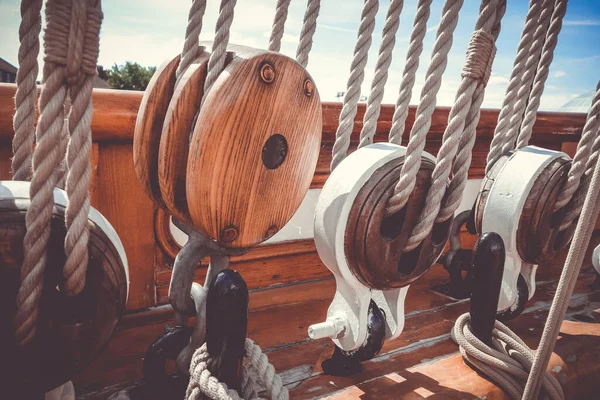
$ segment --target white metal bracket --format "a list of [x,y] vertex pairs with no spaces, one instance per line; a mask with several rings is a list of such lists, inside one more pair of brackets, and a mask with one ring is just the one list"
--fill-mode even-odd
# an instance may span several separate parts
[[498,306],[499,311],[510,309],[517,301],[517,282],[519,274],[523,275],[529,290],[529,300],[534,295],[536,287],[535,280],[537,265],[524,262],[519,255],[517,247],[517,232],[520,220],[526,200],[534,184],[540,175],[551,162],[561,157],[565,157],[565,153],[548,150],[534,146],[528,146],[514,152],[498,173],[490,189],[483,213],[482,232],[496,232],[501,236],[504,242],[506,253],[505,264]]
[[[309,327],[308,332],[309,336],[314,339],[330,337],[338,347],[346,351],[352,351],[362,346],[367,337],[367,318],[370,301],[374,300],[377,305],[386,315],[386,339],[393,339],[400,335],[404,326],[404,302],[409,286],[384,291],[371,289],[359,281],[350,269],[345,252],[345,234],[350,211],[359,192],[375,171],[391,161],[405,156],[407,148],[389,143],[377,143],[360,148],[343,160],[331,174],[324,186],[316,205],[314,225],[314,235],[317,250],[322,261],[332,272],[336,280],[336,293],[328,310],[326,321]],[[432,155],[424,153],[426,158],[436,161]]]

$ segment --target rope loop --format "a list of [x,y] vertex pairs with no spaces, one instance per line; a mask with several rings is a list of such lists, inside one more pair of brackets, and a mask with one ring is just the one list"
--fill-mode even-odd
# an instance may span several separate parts
[[69,2],[58,0],[48,0],[47,5],[48,22],[44,35],[46,49],[45,62],[65,66],[66,79],[69,86],[76,86],[82,83],[86,76],[94,76],[96,72],[96,65],[99,53],[99,36],[103,15],[101,8],[90,5],[87,0],[76,0]]
[[481,82],[486,86],[491,75],[491,71],[496,52],[495,39],[493,35],[481,29],[472,32],[469,44],[467,48],[467,54],[461,75],[464,78],[470,78]]
[[[245,344],[245,352],[248,360],[242,371],[241,391],[244,399],[257,399],[257,389],[261,386],[265,388],[269,397],[275,400],[287,400],[289,396],[288,390],[284,387],[280,376],[276,374],[272,365],[268,362],[268,358],[252,340],[247,338]],[[204,344],[194,352],[190,367],[190,381],[186,393],[186,400],[196,400],[205,395],[214,400],[240,400],[243,398],[234,390],[230,389],[211,374],[211,369],[218,365],[218,359],[211,358],[208,352],[207,344]]]

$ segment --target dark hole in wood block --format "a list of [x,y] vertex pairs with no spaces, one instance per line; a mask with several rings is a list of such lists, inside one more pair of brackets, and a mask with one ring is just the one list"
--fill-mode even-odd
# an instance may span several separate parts
[[287,155],[288,149],[287,141],[283,135],[279,134],[275,134],[268,138],[262,150],[262,160],[264,165],[269,169],[277,169],[285,160]]

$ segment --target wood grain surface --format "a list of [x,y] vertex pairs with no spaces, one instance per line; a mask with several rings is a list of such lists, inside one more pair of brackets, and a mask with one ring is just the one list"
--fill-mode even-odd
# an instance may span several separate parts
[[175,73],[179,64],[179,55],[172,59],[164,62],[157,68],[144,93],[137,116],[133,145],[133,159],[136,172],[148,196],[160,206],[164,206],[160,192],[158,176],[158,154],[164,119],[174,90],[175,82]]
[[186,193],[186,172],[189,148],[189,140],[200,109],[200,105],[204,92],[204,82],[206,78],[207,65],[210,54],[202,46],[198,58],[190,65],[177,81],[174,92],[165,115],[158,156],[158,179],[162,199],[166,207],[172,215],[187,223],[190,222]]
[[[305,82],[313,78],[294,60],[282,55],[270,52],[236,48],[235,57],[218,78],[201,108],[190,145],[186,180],[188,205],[193,225],[213,239],[229,247],[249,247],[262,242],[272,236],[285,225],[297,209],[309,188],[318,158],[321,135],[321,106],[317,90],[313,89],[310,95],[305,94]],[[267,167],[264,160],[265,154],[272,152],[282,156],[283,162],[274,168]],[[287,149],[269,149],[269,140],[276,134],[286,139]],[[271,69],[267,81],[261,77],[268,65]]]

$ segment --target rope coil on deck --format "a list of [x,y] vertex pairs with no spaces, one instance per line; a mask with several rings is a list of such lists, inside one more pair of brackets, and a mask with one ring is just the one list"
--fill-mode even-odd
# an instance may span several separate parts
[[[534,360],[534,356],[530,349],[520,338],[501,322],[496,321],[492,336],[493,347],[488,346],[476,337],[471,330],[469,313],[465,313],[457,319],[451,334],[454,341],[459,345],[461,354],[466,362],[472,365],[491,379],[514,399],[520,398],[523,392],[528,375]],[[546,371],[543,376],[543,388],[551,400],[560,400],[564,399],[563,389],[557,379],[550,373]]]

